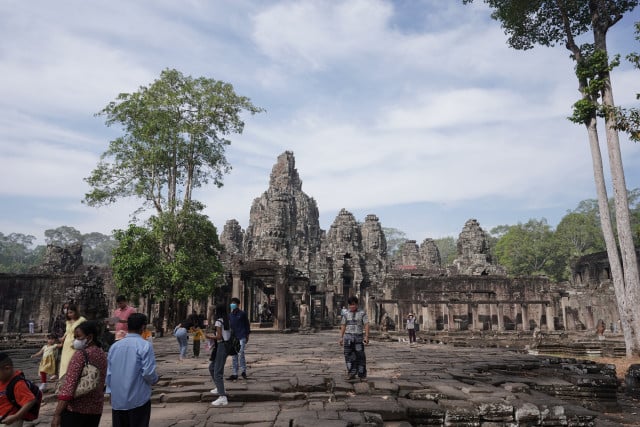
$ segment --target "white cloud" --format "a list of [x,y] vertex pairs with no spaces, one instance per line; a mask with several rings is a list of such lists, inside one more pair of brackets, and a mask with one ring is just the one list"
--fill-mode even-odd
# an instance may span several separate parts
[[[221,230],[226,219],[236,218],[246,227],[251,202],[267,189],[270,169],[282,151],[293,150],[305,192],[316,199],[321,211],[382,209],[437,237],[463,224],[447,224],[455,209],[474,211],[474,202],[501,205],[485,222],[494,224],[508,221],[497,215],[547,208],[563,212],[580,200],[594,196],[589,153],[584,129],[565,120],[578,96],[569,53],[560,46],[521,52],[509,48],[499,23],[491,20],[484,1],[468,6],[440,0],[397,2],[378,0],[241,1],[235,0],[173,2],[168,0],[131,2],[115,0],[84,3],[65,1],[5,2],[0,5],[0,35],[6,42],[0,46],[0,178],[5,184],[0,192],[0,232],[72,225],[84,232],[123,228],[140,201],[128,200],[108,208],[92,209],[79,203],[87,188],[84,181],[118,129],[107,129],[95,113],[118,95],[151,83],[164,68],[175,68],[186,74],[216,78],[233,83],[237,91],[268,111],[246,119],[245,134],[233,137],[228,153],[233,169],[222,189],[206,188],[197,193],[208,207],[206,211]],[[613,72],[617,103],[632,104],[637,91],[637,71],[624,68]],[[640,147],[622,140],[629,188],[640,187]],[[405,212],[407,206],[439,206],[440,222],[426,217],[426,211]],[[25,206],[36,206],[26,215]]]

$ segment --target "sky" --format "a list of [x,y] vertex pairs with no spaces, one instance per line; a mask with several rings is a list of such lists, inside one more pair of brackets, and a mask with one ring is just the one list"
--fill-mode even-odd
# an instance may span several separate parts
[[[93,1],[3,0],[0,6],[0,232],[31,234],[44,244],[44,231],[66,225],[87,233],[125,228],[142,201],[128,198],[106,207],[92,208],[81,202],[89,187],[85,181],[112,140],[123,134],[118,127],[108,127],[97,113],[121,93],[131,93],[159,78],[163,69],[176,69],[186,75],[231,82],[236,92],[266,110],[263,114],[243,116],[246,125],[241,135],[231,135],[226,155],[233,168],[220,189],[212,186],[198,190],[194,196],[207,206],[204,212],[221,231],[226,221],[235,218],[246,229],[252,201],[268,189],[270,171],[281,153],[292,150],[305,193],[317,200],[321,227],[327,231],[342,207],[363,222],[367,214],[377,214],[382,225],[403,231],[410,240],[458,236],[467,219],[476,218],[484,229],[544,218],[553,226],[582,200],[596,197],[586,130],[566,119],[579,95],[569,53],[562,45],[519,52],[508,47],[505,34],[481,0],[466,6],[457,0],[308,0],[304,1],[248,0],[103,0]],[[623,60],[612,76],[616,104],[638,107],[635,94],[640,92],[640,72]],[[640,20],[639,7],[609,31],[608,48],[613,54],[640,51],[640,44],[634,38],[633,23]],[[628,189],[640,187],[640,146],[620,136]]]

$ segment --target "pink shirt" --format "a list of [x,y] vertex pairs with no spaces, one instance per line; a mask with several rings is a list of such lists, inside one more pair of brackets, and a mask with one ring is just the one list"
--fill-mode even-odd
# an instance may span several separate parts
[[125,309],[116,308],[113,313],[113,316],[125,321],[126,322],[120,322],[116,323],[115,329],[116,333],[116,339],[120,339],[124,337],[128,331],[128,329],[126,321],[130,315],[136,312],[135,308],[127,305]]

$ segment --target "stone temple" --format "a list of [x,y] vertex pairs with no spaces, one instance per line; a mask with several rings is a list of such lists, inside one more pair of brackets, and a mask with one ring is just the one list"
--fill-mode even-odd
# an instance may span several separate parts
[[[249,223],[245,231],[234,218],[226,222],[219,236],[224,248],[225,283],[210,301],[199,303],[197,308],[207,310],[210,318],[213,302],[234,296],[239,297],[252,322],[280,330],[300,330],[333,327],[338,323],[340,312],[350,295],[358,296],[371,321],[379,325],[388,318],[398,326],[410,311],[415,313],[420,331],[523,331],[594,330],[599,322],[613,329],[618,323],[617,307],[605,254],[590,255],[579,260],[573,265],[573,278],[567,283],[554,283],[544,277],[507,277],[504,269],[491,259],[487,234],[475,219],[467,220],[458,236],[457,255],[452,265],[443,267],[438,249],[433,240],[427,237],[419,244],[413,240],[406,241],[392,260],[388,257],[386,239],[379,218],[372,213],[360,221],[346,209],[340,210],[328,231],[320,228],[317,202],[302,191],[302,181],[296,169],[293,153],[286,151],[279,156],[272,170],[268,189],[252,202]],[[90,318],[106,315],[116,292],[109,269],[82,265],[81,249],[49,247],[45,264],[37,271],[27,274],[0,274],[0,331],[7,333],[26,330],[29,320],[33,320],[40,331],[46,332],[65,301],[74,300]],[[141,310],[153,319],[160,310],[159,305],[142,300]]]

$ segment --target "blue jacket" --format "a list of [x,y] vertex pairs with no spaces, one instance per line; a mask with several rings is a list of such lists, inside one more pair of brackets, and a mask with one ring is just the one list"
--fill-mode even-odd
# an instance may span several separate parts
[[230,327],[233,332],[238,339],[243,339],[248,337],[250,333],[250,325],[246,314],[243,310],[237,309],[229,313],[229,317]]

